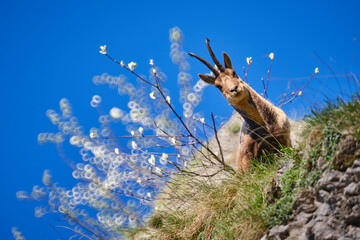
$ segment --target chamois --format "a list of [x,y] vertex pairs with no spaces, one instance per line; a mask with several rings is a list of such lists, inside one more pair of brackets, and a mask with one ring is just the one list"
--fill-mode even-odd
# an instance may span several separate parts
[[238,76],[233,68],[232,62],[227,54],[223,51],[223,56],[225,67],[223,67],[215,56],[210,46],[208,37],[206,40],[206,44],[211,57],[218,69],[214,67],[204,59],[190,52],[189,55],[196,58],[206,65],[210,69],[214,76],[199,74],[200,78],[207,83],[216,86],[228,102],[242,117],[244,121],[243,125],[241,129],[240,143],[237,154],[236,163],[239,171],[246,171],[250,169],[250,160],[254,158],[259,158],[264,152],[272,152],[278,149],[282,146],[291,147],[290,132],[290,124],[286,115],[281,109],[275,106],[265,99],[254,90]]

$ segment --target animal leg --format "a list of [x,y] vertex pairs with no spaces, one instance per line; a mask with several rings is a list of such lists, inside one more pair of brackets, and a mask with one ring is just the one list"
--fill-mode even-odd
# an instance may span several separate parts
[[253,150],[255,141],[248,135],[246,134],[242,134],[241,138],[241,142],[239,146],[238,154],[236,160],[236,164],[240,172],[245,172],[249,170],[250,170],[251,164],[250,165],[250,160],[254,155]]

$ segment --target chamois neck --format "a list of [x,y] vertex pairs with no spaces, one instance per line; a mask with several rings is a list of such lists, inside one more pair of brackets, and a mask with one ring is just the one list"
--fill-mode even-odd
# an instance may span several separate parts
[[256,127],[264,124],[264,120],[259,108],[256,103],[259,102],[258,99],[260,96],[255,91],[250,88],[248,92],[249,94],[247,98],[245,98],[236,105],[232,105],[237,112],[241,115],[244,120],[249,126],[253,126]]
[[268,101],[261,96],[254,90],[250,86],[248,89],[248,97],[244,99],[235,106],[233,104],[234,109],[241,115],[246,123],[251,126],[256,126],[268,124],[272,124],[275,120],[274,106]]

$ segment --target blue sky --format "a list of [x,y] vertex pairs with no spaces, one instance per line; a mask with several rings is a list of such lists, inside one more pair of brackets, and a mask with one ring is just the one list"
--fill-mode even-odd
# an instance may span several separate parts
[[[177,68],[169,58],[169,29],[177,25],[185,35],[184,49],[209,59],[204,41],[205,37],[210,38],[214,50],[220,58],[222,50],[230,55],[236,70],[241,73],[247,57],[252,57],[254,61],[249,72],[249,83],[257,90],[262,90],[260,78],[265,77],[269,64],[268,53],[275,52],[275,59],[271,74],[272,79],[269,88],[271,100],[278,102],[280,93],[291,90],[305,82],[317,66],[320,71],[318,79],[313,81],[304,92],[304,96],[295,103],[284,108],[291,117],[302,116],[311,103],[319,103],[323,94],[333,98],[339,94],[339,85],[345,90],[349,90],[344,79],[339,77],[337,84],[334,78],[326,77],[332,73],[314,58],[317,54],[340,75],[350,71],[360,74],[360,47],[358,43],[354,51],[354,38],[360,39],[360,2],[355,0],[337,1],[225,1],[150,1],[43,1],[1,0],[0,5],[0,47],[2,112],[1,123],[3,131],[1,142],[2,156],[1,193],[0,239],[11,239],[11,227],[17,225],[27,239],[56,239],[56,235],[42,219],[36,219],[33,214],[34,202],[18,202],[15,196],[17,190],[31,190],[32,186],[40,183],[43,169],[50,169],[56,181],[65,186],[72,186],[71,171],[58,156],[54,145],[48,144],[41,147],[36,141],[39,132],[55,131],[55,127],[49,122],[45,115],[47,108],[57,109],[60,98],[68,98],[72,104],[74,112],[86,129],[96,125],[98,114],[89,104],[92,96],[97,93],[103,97],[104,107],[107,111],[115,104],[126,104],[126,100],[104,86],[95,86],[92,82],[92,77],[106,72],[113,75],[128,74],[99,53],[99,45],[107,44],[109,53],[120,60],[138,62],[138,72],[147,73],[149,59],[153,58],[155,62],[168,76],[166,85],[176,97],[176,82]],[[216,89],[206,88],[203,107],[205,113],[211,111],[218,115],[229,116],[232,110]],[[204,66],[194,59],[189,59],[194,80],[198,73],[209,72]]]

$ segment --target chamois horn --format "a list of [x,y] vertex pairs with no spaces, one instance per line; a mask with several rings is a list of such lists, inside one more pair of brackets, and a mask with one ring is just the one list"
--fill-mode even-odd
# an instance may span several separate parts
[[204,40],[206,40],[206,44],[211,57],[214,62],[220,71],[220,72],[224,72],[224,68],[223,67],[218,60],[212,50],[209,43],[211,41],[207,38]]
[[209,63],[206,60],[199,56],[193,53],[187,53],[191,56],[196,58],[206,65],[214,74],[216,77],[219,76],[219,72]]

